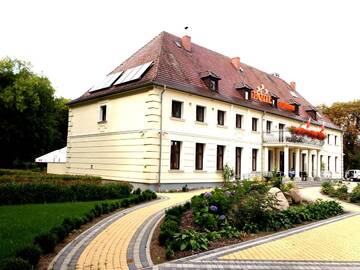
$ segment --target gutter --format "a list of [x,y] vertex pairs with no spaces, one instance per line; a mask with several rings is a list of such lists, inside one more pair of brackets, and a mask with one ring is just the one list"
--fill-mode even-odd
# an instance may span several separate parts
[[160,191],[161,177],[162,156],[162,146],[163,128],[163,95],[166,89],[166,85],[164,83],[162,92],[160,94],[160,129],[159,134],[160,138],[159,143],[159,159],[158,176],[158,180],[157,187],[158,191]]

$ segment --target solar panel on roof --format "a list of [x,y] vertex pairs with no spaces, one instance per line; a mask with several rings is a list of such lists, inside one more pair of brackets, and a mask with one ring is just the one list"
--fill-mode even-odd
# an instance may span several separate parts
[[120,71],[120,72],[113,73],[108,75],[99,83],[94,86],[90,91],[90,92],[106,88],[111,86],[114,82],[115,81],[120,77],[123,72],[124,71]]
[[115,81],[114,85],[118,85],[119,84],[128,82],[140,79],[153,62],[153,61],[146,63],[129,69],[125,71],[121,77],[116,81]]

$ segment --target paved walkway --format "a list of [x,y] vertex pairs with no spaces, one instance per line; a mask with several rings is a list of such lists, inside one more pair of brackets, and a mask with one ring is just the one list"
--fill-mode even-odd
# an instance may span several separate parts
[[193,196],[205,191],[199,191],[183,193],[178,193],[158,194],[162,199],[153,201],[146,204],[126,209],[107,218],[97,224],[86,231],[69,244],[59,253],[48,269],[129,269],[127,265],[134,262],[141,255],[133,253],[131,259],[127,255],[129,246],[134,235],[136,235],[139,228],[154,215],[169,207],[188,200]]
[[[326,269],[360,269],[360,206],[340,202],[348,213],[340,216],[299,227],[242,243],[218,249],[159,265],[154,266],[151,261],[149,249],[151,237],[154,229],[164,213],[164,209],[189,199],[196,193],[180,193],[160,194],[162,199],[121,211],[100,222],[77,238],[60,252],[51,267],[55,269],[145,269],[251,269],[257,270],[288,269],[307,269],[311,270]],[[302,196],[310,202],[319,198],[327,200],[331,198],[321,195],[319,187],[301,189]]]

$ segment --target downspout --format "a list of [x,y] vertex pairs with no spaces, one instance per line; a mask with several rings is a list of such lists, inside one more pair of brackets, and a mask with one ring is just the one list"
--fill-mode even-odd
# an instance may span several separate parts
[[261,167],[260,165],[261,172],[261,176],[265,175],[264,174],[264,163],[263,165],[264,161],[264,149],[263,144],[264,140],[263,135],[264,117],[266,114],[266,112],[264,111],[262,112],[261,123]]
[[166,89],[166,85],[163,85],[163,89],[161,93],[160,94],[160,129],[159,134],[160,138],[159,143],[159,158],[158,177],[158,182],[157,187],[158,191],[160,191],[161,175],[162,157],[162,146],[163,128],[163,95]]

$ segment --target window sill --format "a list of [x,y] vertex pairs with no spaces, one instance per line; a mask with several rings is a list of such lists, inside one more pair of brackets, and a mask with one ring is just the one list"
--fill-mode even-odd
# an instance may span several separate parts
[[208,123],[204,122],[196,121],[194,123],[197,125],[208,126]]
[[181,118],[174,117],[170,117],[170,120],[172,120],[180,122],[185,122],[185,119]]
[[260,134],[260,131],[253,131],[252,129],[252,133],[255,134]]
[[216,173],[223,173],[223,170],[216,170]]
[[101,124],[106,124],[107,123],[106,119],[105,121],[99,121],[96,123]]
[[224,125],[219,125],[218,123],[217,127],[220,128],[227,129],[228,127]]
[[185,171],[178,169],[171,169],[167,171],[170,173],[182,173]]
[[192,172],[197,173],[207,173],[207,171],[205,170],[195,170]]
[[243,128],[237,128],[236,126],[235,130],[241,132],[245,131],[245,129]]

